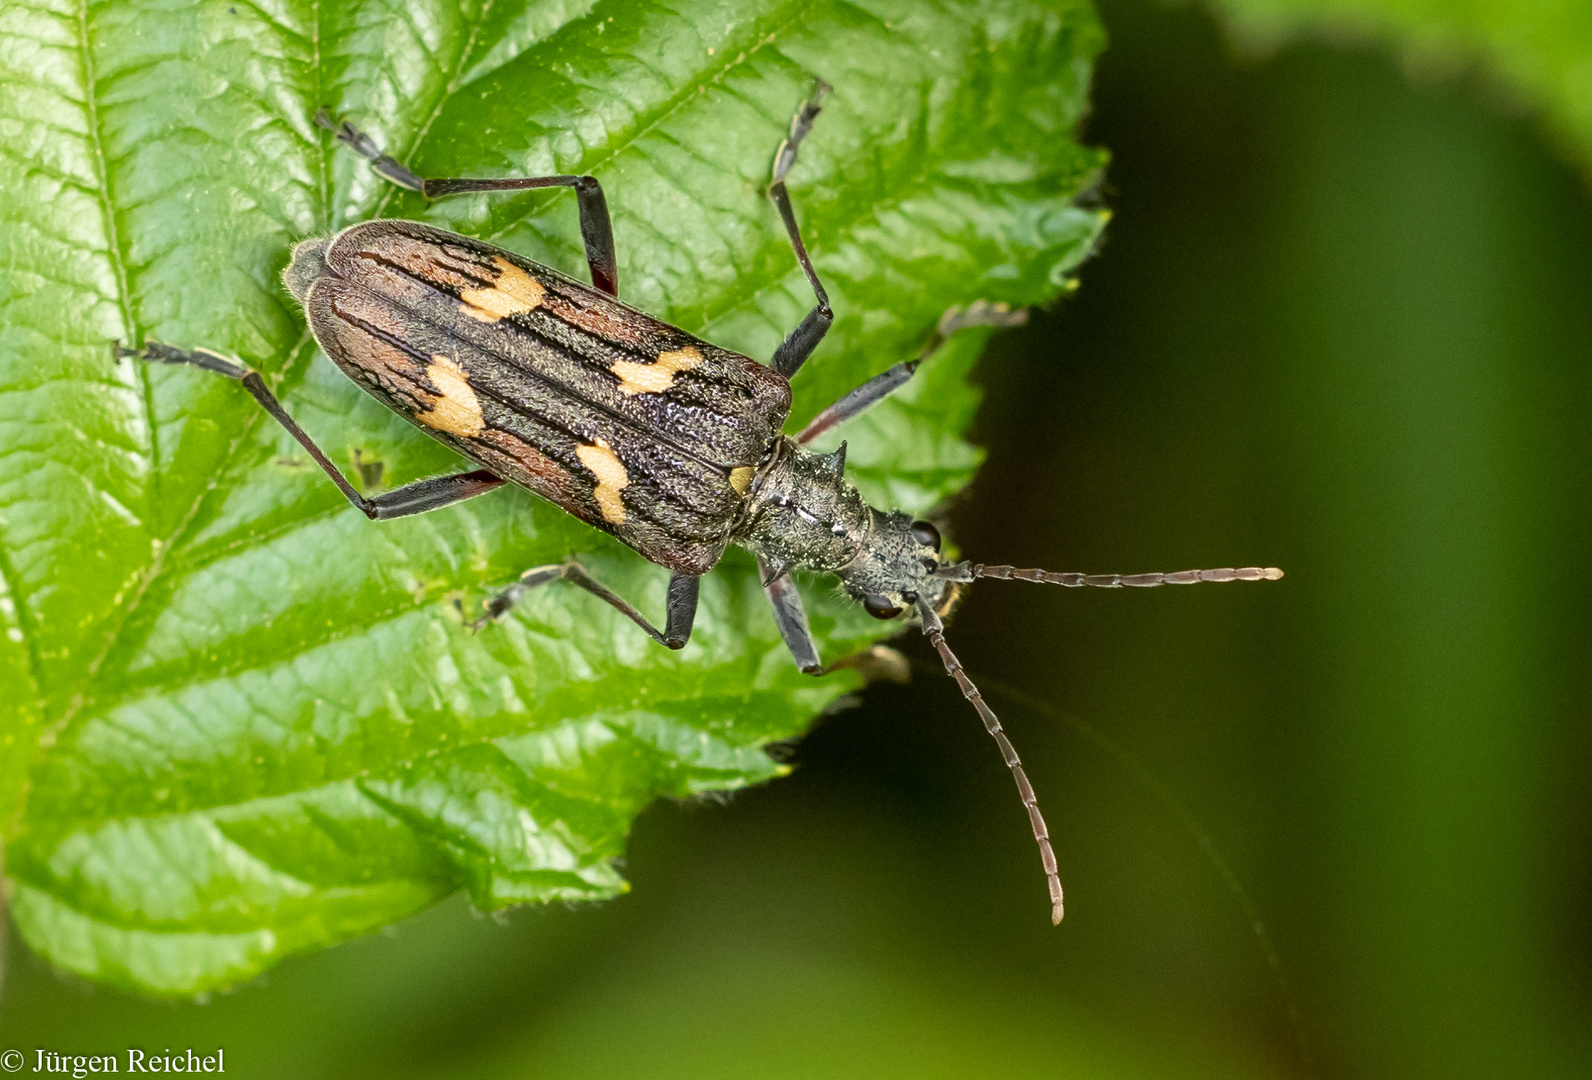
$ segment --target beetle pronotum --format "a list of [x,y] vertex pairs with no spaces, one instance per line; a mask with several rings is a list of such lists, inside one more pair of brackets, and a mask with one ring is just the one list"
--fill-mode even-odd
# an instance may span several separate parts
[[790,573],[801,570],[830,574],[877,619],[902,617],[919,626],[997,744],[1018,788],[1040,851],[1056,923],[1063,917],[1063,894],[1048,831],[1030,783],[1001,725],[945,641],[943,621],[963,585],[981,577],[1107,588],[1279,579],[1281,570],[1257,567],[1127,575],[1060,573],[942,560],[940,534],[930,523],[870,507],[844,476],[845,446],[825,455],[805,448],[815,436],[860,413],[907,382],[923,360],[959,327],[1021,322],[1022,313],[985,303],[949,311],[918,358],[895,365],[842,397],[793,437],[782,434],[791,404],[790,380],[822,340],[834,316],[803,242],[785,184],[828,89],[822,82],[798,110],[774,158],[769,192],[817,302],[765,364],[706,342],[620,302],[612,231],[602,187],[592,176],[425,180],[380,151],[368,135],[320,111],[315,118],[387,180],[432,199],[458,193],[573,187],[592,285],[480,241],[404,220],[375,220],[297,244],[283,278],[323,350],[356,384],[430,435],[481,466],[472,472],[429,478],[368,498],[360,493],[285,411],[256,371],[207,349],[184,350],[153,342],[121,355],[196,366],[237,380],[302,445],[352,504],[374,520],[434,510],[512,483],[542,496],[671,571],[663,630],[572,561],[533,568],[491,600],[473,629],[502,616],[526,590],[563,579],[597,595],[666,647],[682,649],[691,635],[701,578],[733,543],[755,553],[780,633],[803,673],[826,673]]

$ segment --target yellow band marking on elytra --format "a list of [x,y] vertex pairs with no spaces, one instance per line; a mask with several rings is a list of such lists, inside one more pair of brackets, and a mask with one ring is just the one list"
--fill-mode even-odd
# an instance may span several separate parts
[[731,470],[728,479],[729,484],[737,493],[743,497],[747,494],[755,472],[754,468],[750,466],[742,466]]
[[507,316],[530,311],[541,305],[545,297],[545,288],[529,274],[502,256],[492,257],[500,272],[493,286],[480,289],[465,289],[460,291],[461,313],[479,321],[493,323]]
[[639,393],[660,393],[672,387],[675,374],[689,370],[702,363],[703,357],[695,346],[687,346],[681,349],[662,352],[653,364],[644,364],[623,360],[617,361],[609,368],[620,380],[620,390],[627,396]]
[[449,356],[434,355],[425,375],[440,393],[429,411],[418,413],[416,418],[432,428],[462,437],[473,437],[479,435],[485,426],[479,399],[468,381],[468,377]]
[[628,471],[606,442],[599,438],[594,445],[577,447],[575,452],[580,462],[594,474],[598,482],[593,493],[604,520],[612,524],[623,524],[626,519],[626,512],[619,492],[629,484]]

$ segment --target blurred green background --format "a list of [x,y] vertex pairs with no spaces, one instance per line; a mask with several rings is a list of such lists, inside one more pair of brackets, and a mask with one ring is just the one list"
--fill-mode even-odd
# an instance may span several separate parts
[[1588,727],[1592,538],[1592,200],[1575,167],[1555,159],[1531,117],[1509,114],[1476,78],[1412,85],[1386,54],[1305,43],[1260,60],[1233,56],[1207,15],[1140,0],[1102,4],[1113,44],[1101,63],[1089,139],[1115,154],[1103,198],[1117,216],[1076,297],[991,348],[977,436],[992,451],[987,469],[950,517],[957,541],[975,559],[1099,572],[1276,563],[1290,575],[1279,585],[1086,594],[996,582],[975,589],[950,637],[1012,732],[1053,828],[1068,890],[1068,920],[1053,930],[1024,816],[988,736],[943,675],[872,689],[792,749],[793,777],[722,803],[658,805],[641,817],[630,845],[631,896],[600,907],[519,910],[494,921],[456,901],[374,938],[285,963],[262,980],[205,1004],[151,1004],[62,978],[13,943],[0,1010],[0,1047],[78,1053],[225,1047],[229,1074],[267,1077],[1564,1077],[1592,1075],[1592,740]]

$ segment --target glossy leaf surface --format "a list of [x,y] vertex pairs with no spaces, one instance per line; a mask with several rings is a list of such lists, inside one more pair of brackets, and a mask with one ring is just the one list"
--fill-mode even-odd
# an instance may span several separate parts
[[[283,956],[375,930],[463,888],[478,907],[613,896],[630,820],[650,800],[732,789],[778,775],[762,746],[797,733],[856,679],[800,677],[780,643],[749,557],[735,551],[707,581],[691,646],[670,655],[597,600],[564,586],[540,590],[500,624],[472,637],[459,617],[526,567],[576,556],[615,590],[661,618],[665,572],[523,492],[502,490],[452,509],[376,526],[356,512],[237,385],[202,372],[113,362],[111,342],[152,339],[232,352],[267,375],[289,410],[349,474],[386,487],[459,467],[459,461],[363,396],[318,353],[278,279],[293,241],[376,215],[419,217],[585,275],[569,192],[425,202],[384,185],[310,123],[317,104],[348,115],[423,175],[597,174],[613,208],[623,298],[728,347],[765,359],[812,301],[763,189],[774,149],[816,77],[835,87],[792,180],[793,197],[839,319],[797,384],[795,426],[855,384],[917,350],[946,306],[982,298],[1030,305],[1055,297],[1095,240],[1104,215],[1072,206],[1104,160],[1073,140],[1101,35],[1085,0],[944,4],[494,2],[24,3],[0,6],[0,528],[0,807],[15,922],[34,949],[68,971],[152,994],[192,994],[244,980]],[[971,331],[933,359],[917,384],[844,431],[864,493],[924,513],[968,480],[980,455],[959,437],[977,400],[965,379],[985,332]],[[887,628],[808,582],[808,607],[827,658],[862,648]]]

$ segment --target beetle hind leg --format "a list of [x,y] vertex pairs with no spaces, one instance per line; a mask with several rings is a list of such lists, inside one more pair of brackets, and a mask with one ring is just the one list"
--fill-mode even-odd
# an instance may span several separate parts
[[617,263],[610,216],[600,183],[590,175],[559,175],[535,177],[474,178],[422,178],[382,151],[372,138],[346,120],[334,122],[323,106],[315,115],[316,124],[333,133],[337,140],[371,162],[372,170],[388,181],[430,199],[468,192],[507,192],[554,187],[573,187],[577,195],[583,243],[594,287],[617,297]]
[[359,492],[306,432],[289,415],[258,372],[234,360],[204,348],[186,350],[147,340],[142,350],[116,346],[117,356],[174,365],[184,364],[210,371],[242,383],[261,407],[299,443],[353,506],[373,520],[388,520],[437,509],[483,494],[502,485],[506,481],[485,469],[423,479],[369,498]]

